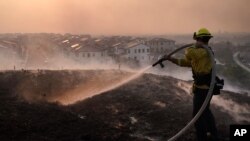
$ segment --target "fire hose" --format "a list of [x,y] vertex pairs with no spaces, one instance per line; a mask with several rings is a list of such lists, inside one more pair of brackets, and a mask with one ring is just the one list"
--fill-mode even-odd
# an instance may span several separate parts
[[[202,106],[196,115],[189,121],[187,125],[183,128],[176,134],[169,139],[167,140],[170,141],[174,141],[178,139],[180,137],[194,125],[194,124],[199,118],[207,106],[212,97],[212,95],[215,83],[216,73],[216,68],[215,63],[214,56],[211,50],[207,45],[203,45],[203,48],[206,49],[209,54],[210,59],[212,63],[212,76],[208,93],[205,100],[202,105]],[[185,48],[192,46],[194,44],[189,44],[182,46],[173,51],[169,54],[166,56],[171,56],[177,52]],[[157,61],[157,62],[152,65],[153,67],[159,64],[163,69],[164,66],[162,62],[166,60],[163,58],[162,58]]]

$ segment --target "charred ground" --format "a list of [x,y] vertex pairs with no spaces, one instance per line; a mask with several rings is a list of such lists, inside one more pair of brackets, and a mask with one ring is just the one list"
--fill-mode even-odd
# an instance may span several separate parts
[[[55,140],[108,141],[125,141],[132,140],[137,141],[160,140],[166,140],[177,132],[191,119],[192,107],[192,97],[187,91],[189,83],[171,77],[148,74],[144,74],[139,78],[116,89],[82,100],[70,105],[63,105],[58,102],[48,102],[51,97],[60,96],[60,94],[83,85],[92,77],[101,75],[103,79],[117,79],[118,76],[126,76],[131,73],[112,70],[100,71],[41,71],[16,71],[0,72],[0,140],[26,140],[51,141]],[[228,137],[230,124],[239,123],[249,123],[249,120],[237,120],[232,115],[225,107],[212,104],[211,107],[217,120],[217,124],[221,137],[225,139]],[[223,91],[219,99],[227,100],[240,105],[249,110],[250,97],[242,95]],[[194,130],[192,129],[180,139],[185,141],[194,140]],[[249,111],[238,109],[245,118],[249,119],[250,115]]]

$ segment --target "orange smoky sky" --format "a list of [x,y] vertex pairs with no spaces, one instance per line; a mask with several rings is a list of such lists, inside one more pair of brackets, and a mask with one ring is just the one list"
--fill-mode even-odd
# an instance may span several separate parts
[[124,34],[137,35],[160,34],[191,33],[202,27],[206,27],[213,32],[223,31],[230,32],[250,32],[250,9],[249,11],[250,0],[0,0],[0,33],[33,32],[78,33],[101,34]]

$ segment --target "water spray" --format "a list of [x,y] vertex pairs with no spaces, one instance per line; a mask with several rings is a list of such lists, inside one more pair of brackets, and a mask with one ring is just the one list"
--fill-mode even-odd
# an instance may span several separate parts
[[[174,141],[178,139],[181,136],[187,131],[191,128],[201,115],[205,109],[212,97],[213,89],[214,89],[216,73],[216,69],[214,57],[212,52],[207,45],[203,45],[203,48],[206,49],[209,54],[211,62],[212,62],[212,74],[211,78],[210,87],[206,98],[202,106],[198,112],[189,123],[176,134],[167,141]],[[177,52],[185,48],[192,46],[194,44],[188,44],[183,46],[179,48],[178,48],[166,56],[171,56]],[[163,58],[162,58],[157,61],[157,62],[152,65],[153,67],[159,64],[161,67],[165,67],[164,66],[162,62],[166,60]]]
[[[114,83],[115,82],[105,83],[109,85],[101,84],[103,85],[97,85],[97,88],[92,88],[91,85],[93,84],[90,84],[90,86],[86,85],[85,83],[83,87],[81,86],[76,89],[75,89],[72,91],[66,92],[66,93],[61,95],[61,96],[52,97],[48,100],[55,103],[55,101],[59,102],[64,105],[74,104],[76,102],[90,97],[104,93],[120,87],[130,82],[135,79],[139,78],[142,75],[148,70],[153,67],[150,65],[146,67],[127,76],[124,76],[121,80],[117,80],[119,81]],[[86,86],[88,86],[88,89],[83,89],[81,88],[86,88]],[[69,93],[71,94],[68,94]]]

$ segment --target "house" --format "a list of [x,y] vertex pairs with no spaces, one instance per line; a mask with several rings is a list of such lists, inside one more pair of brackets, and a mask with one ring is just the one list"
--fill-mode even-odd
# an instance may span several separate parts
[[140,62],[149,62],[151,58],[150,55],[150,47],[138,42],[132,42],[128,44],[127,43],[126,50],[126,54],[122,56],[126,58],[129,60],[134,59],[132,60],[136,60]]
[[170,52],[175,49],[175,41],[173,40],[171,40],[163,38],[155,38],[148,40],[144,42],[145,45],[150,47],[150,55],[153,60],[156,60],[159,56],[164,55]]
[[136,38],[136,40],[134,40],[126,45],[124,48],[126,49],[126,54],[122,56],[130,60],[131,59],[136,60],[143,63],[150,62],[153,60],[159,59],[158,58],[158,57],[174,50],[175,46],[175,41],[167,39],[161,38],[157,38],[149,39],[149,40],[144,38],[140,39]]
[[151,39],[143,37],[129,37],[118,36],[106,37],[84,38],[79,36],[79,38],[73,37],[75,38],[69,38],[73,36],[64,37],[61,41],[60,46],[64,47],[66,54],[82,62],[82,61],[87,60],[85,61],[98,60],[102,61],[107,58],[111,59],[117,62],[131,60],[135,60],[139,62],[151,62],[159,57],[159,56],[171,51],[175,48],[175,41],[167,39],[161,38],[151,38]]
[[82,47],[78,49],[73,52],[72,53],[72,57],[80,62],[84,63],[91,62],[103,62],[108,58],[107,51],[103,49],[95,47]]
[[113,45],[112,44],[113,52],[115,55],[122,55],[126,53],[126,49],[124,48],[124,44],[123,44],[119,42],[120,43],[117,43]]

